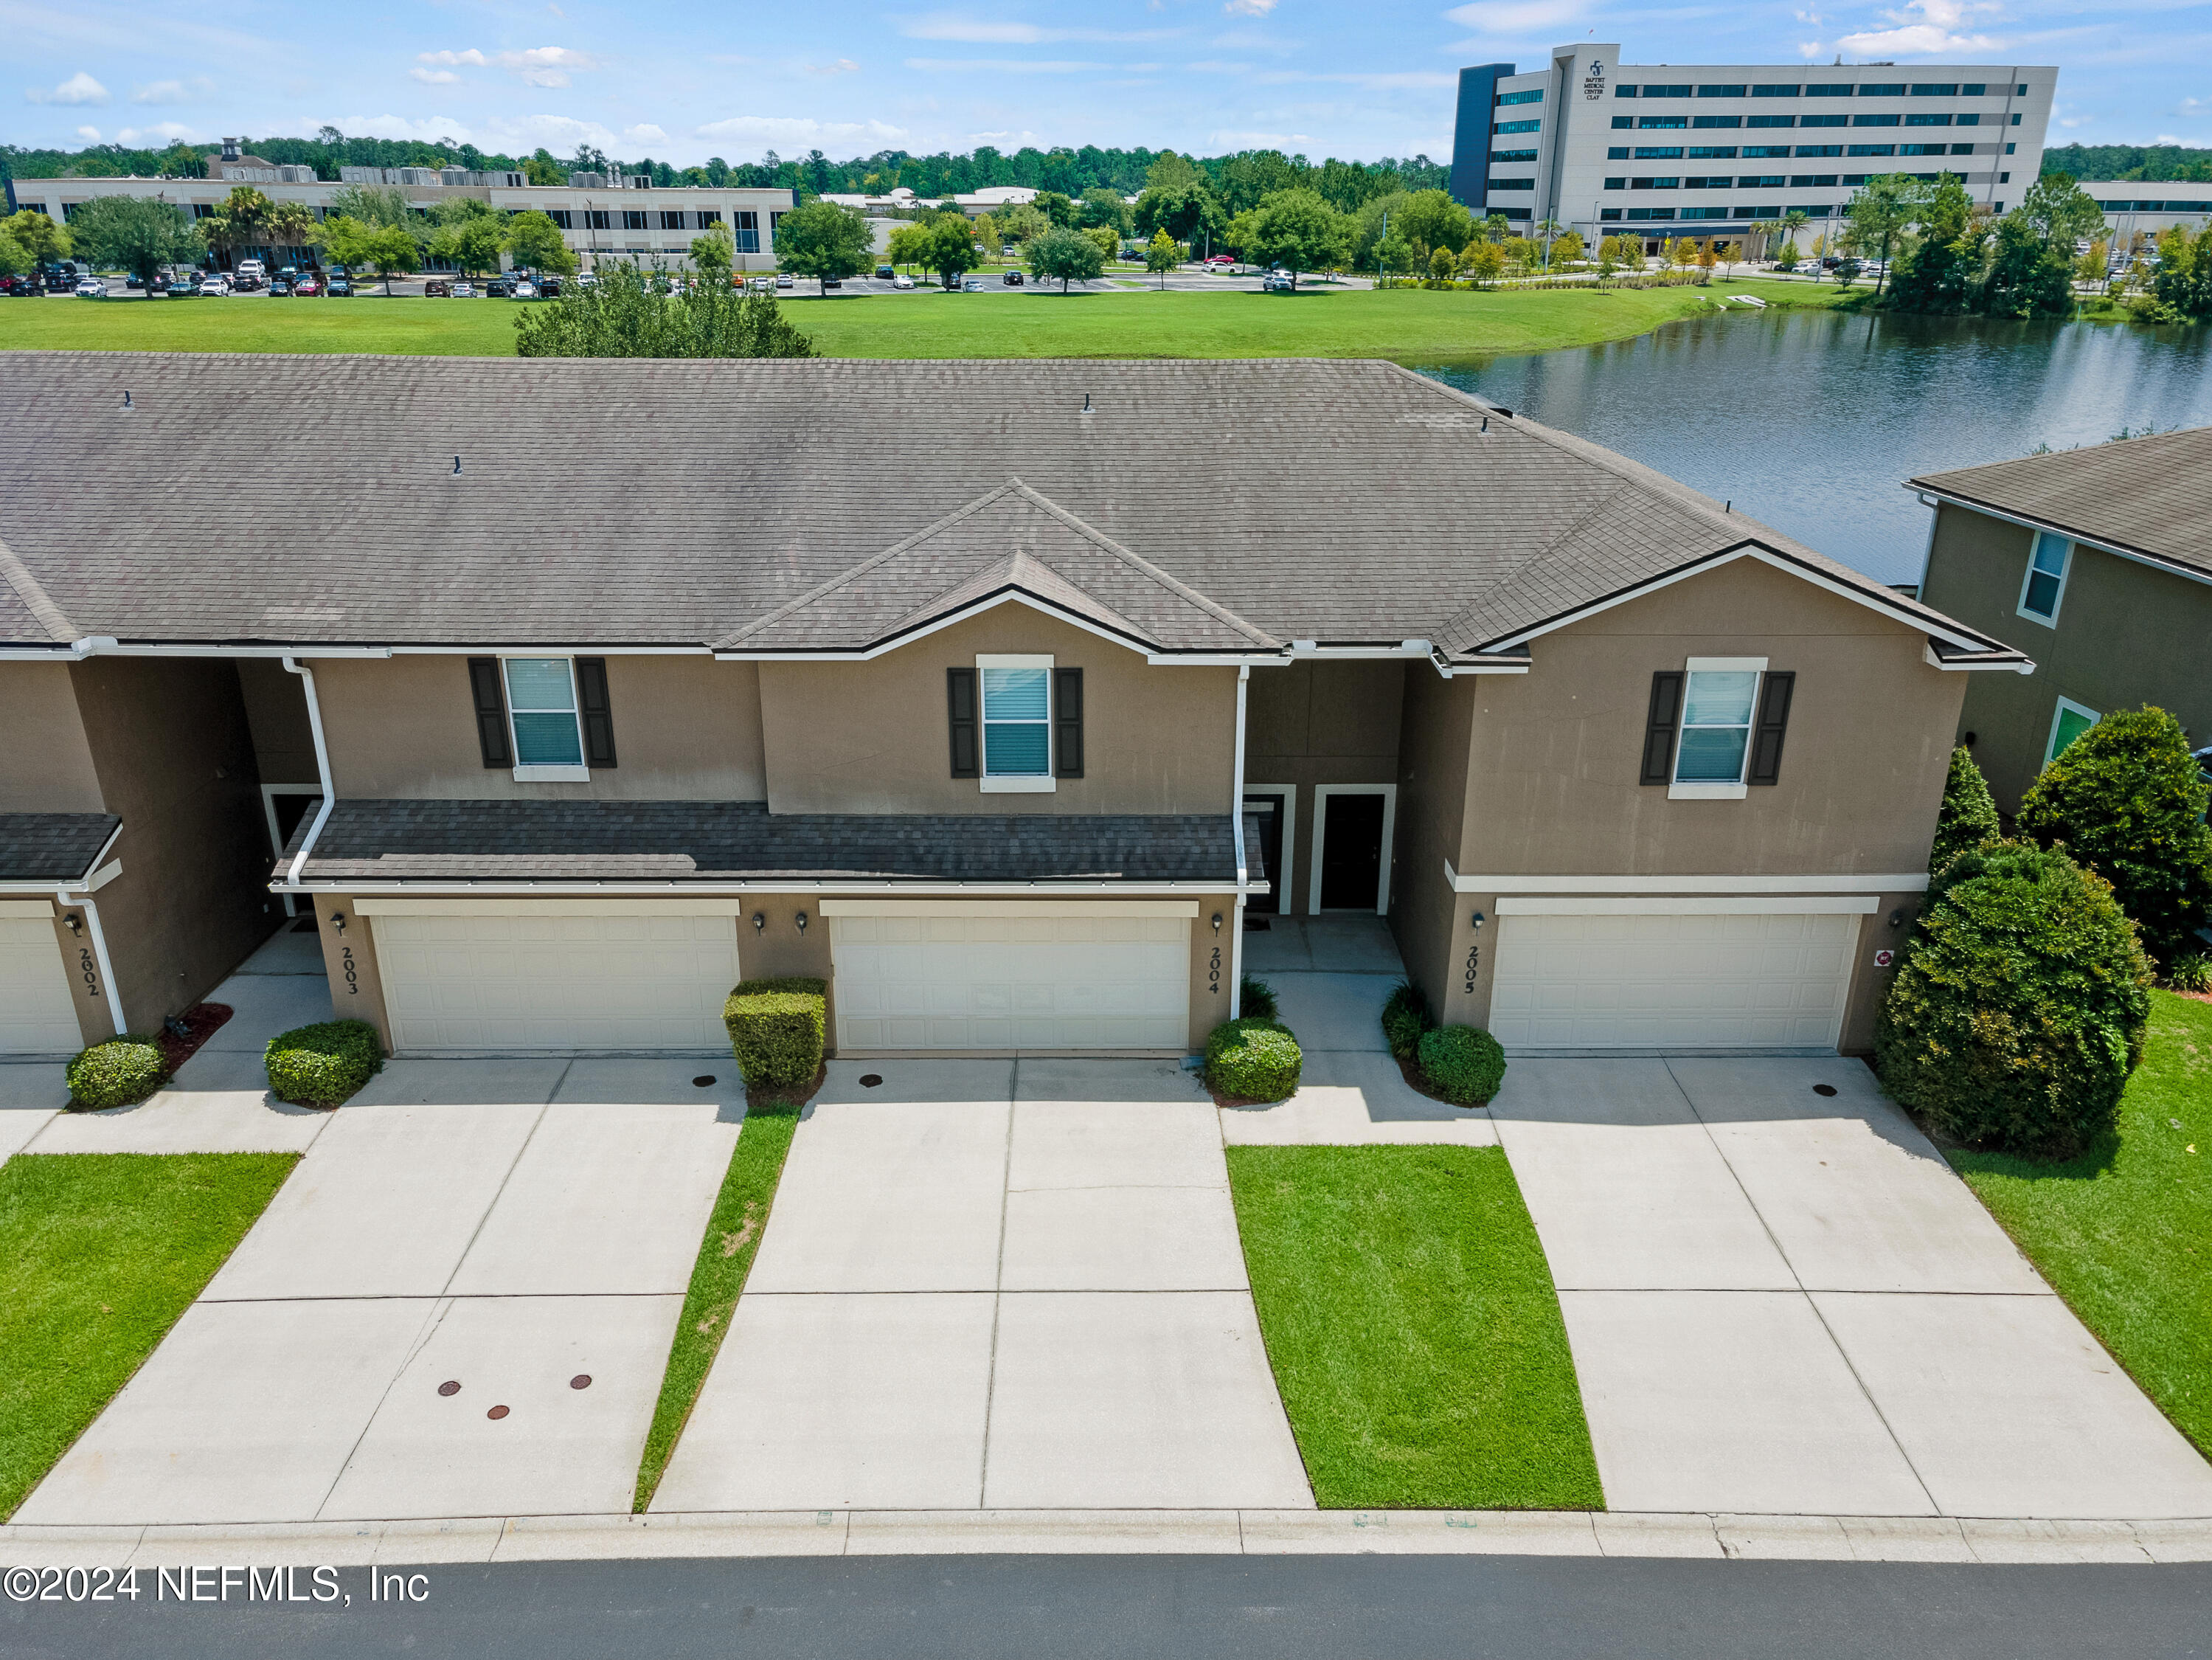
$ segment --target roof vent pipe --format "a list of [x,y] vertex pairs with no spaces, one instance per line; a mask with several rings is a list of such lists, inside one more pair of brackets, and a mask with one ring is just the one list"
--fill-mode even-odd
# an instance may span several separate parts
[[1087,414],[1094,412],[1091,396],[1087,392],[1085,396],[1085,401],[1080,413]]
[[462,472],[462,457],[459,454],[455,454],[453,458],[453,474],[458,476]]
[[1489,417],[1486,415],[1483,417],[1480,430],[1481,434],[1486,434],[1489,423]]
[[125,410],[132,410],[134,406],[131,392],[126,390],[124,394],[123,407]]

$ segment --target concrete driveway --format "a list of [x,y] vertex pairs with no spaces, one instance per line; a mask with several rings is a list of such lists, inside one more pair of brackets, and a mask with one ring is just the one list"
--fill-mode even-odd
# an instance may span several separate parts
[[2041,1280],[1964,1184],[1855,1059],[1516,1060],[1490,1114],[1528,1203],[1557,1282],[1608,1505],[1624,1511],[2094,1518],[2212,1515],[2212,1471]]
[[148,1362],[26,1502],[15,1519],[32,1523],[254,1522],[623,1511],[630,1505],[639,1459],[699,1241],[742,1122],[742,1091],[733,1068],[694,1060],[393,1061],[346,1108],[314,1116],[306,1156],[246,1239]]
[[655,1510],[1312,1507],[1313,1499],[1267,1365],[1237,1232],[1216,1112],[1192,1076],[1170,1061],[947,1061],[831,1062],[828,1083],[798,1128],[772,1216],[725,1346],[655,1499]]

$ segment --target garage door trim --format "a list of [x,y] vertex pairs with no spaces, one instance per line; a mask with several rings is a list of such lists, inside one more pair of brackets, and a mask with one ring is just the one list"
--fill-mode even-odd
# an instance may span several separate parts
[[1729,897],[1499,897],[1495,907],[1498,915],[1873,915],[1881,909],[1876,897],[1781,897],[1747,896]]
[[848,900],[824,899],[817,907],[824,916],[945,916],[1049,917],[1112,915],[1173,919],[1194,919],[1199,914],[1198,901],[1111,900],[1073,902],[1038,901],[986,901]]
[[363,916],[440,916],[468,915],[525,916],[556,913],[566,915],[605,916],[739,916],[750,909],[758,900],[738,897],[649,899],[612,898],[595,899],[554,896],[542,898],[461,897],[442,898],[385,897],[364,896],[355,898],[354,911]]

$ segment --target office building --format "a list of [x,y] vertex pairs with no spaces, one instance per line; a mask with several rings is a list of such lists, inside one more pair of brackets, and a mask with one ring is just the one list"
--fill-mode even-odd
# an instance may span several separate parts
[[1500,213],[1524,233],[1549,221],[1586,237],[1640,233],[1654,248],[1662,238],[1741,238],[1753,223],[1802,210],[1813,235],[1838,226],[1852,194],[1871,177],[1896,172],[1931,180],[1945,171],[1960,177],[1973,201],[1999,213],[2017,204],[2039,172],[2057,71],[2054,67],[1857,64],[1752,66],[1622,65],[1613,43],[1557,46],[1546,68],[1524,73],[1501,63],[1462,71],[1451,185],[1454,196],[1479,214]]
[[[797,204],[797,192],[786,187],[655,187],[648,178],[574,172],[565,185],[534,185],[520,172],[433,168],[341,167],[338,181],[318,180],[312,167],[276,163],[242,152],[240,140],[226,139],[220,152],[208,158],[206,179],[69,178],[15,179],[18,204],[66,221],[83,202],[107,196],[154,197],[181,205],[197,219],[212,216],[234,187],[252,186],[276,202],[302,202],[320,219],[329,216],[337,192],[347,186],[393,187],[405,191],[411,211],[426,218],[441,201],[471,197],[504,214],[540,210],[549,214],[587,271],[601,258],[686,263],[690,240],[718,223],[732,231],[738,270],[773,270],[772,230],[777,219]],[[247,246],[224,251],[220,262],[253,256],[278,265],[307,263],[310,250],[295,246]],[[444,262],[430,258],[425,269],[445,269]]]
[[2200,234],[2212,222],[2212,181],[2084,181],[2079,186],[2100,204],[2109,228],[2124,240],[2138,232],[2154,236],[2176,227]]

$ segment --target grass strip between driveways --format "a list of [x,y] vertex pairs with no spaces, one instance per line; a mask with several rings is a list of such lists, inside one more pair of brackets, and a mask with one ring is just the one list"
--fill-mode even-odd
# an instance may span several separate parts
[[10,1515],[151,1353],[253,1224],[299,1159],[295,1153],[228,1154],[19,1154],[0,1166],[0,1520]]
[[765,1226],[801,1109],[793,1104],[749,1107],[721,1188],[707,1225],[674,1339],[640,1468],[633,1509],[641,1514],[648,1507],[725,1337]]
[[2212,1005],[2154,990],[2143,1059],[2123,1095],[2116,1134],[2074,1161],[2045,1164],[1997,1153],[1953,1151],[1950,1161],[2049,1283],[2153,1400],[2201,1451],[2212,1457]]
[[1324,1508],[1602,1509],[1604,1501],[1557,1295],[1531,1220],[1502,1149],[1426,1146],[1231,1146],[1226,1152],[1237,1214],[1267,1350],[1318,1503]]

